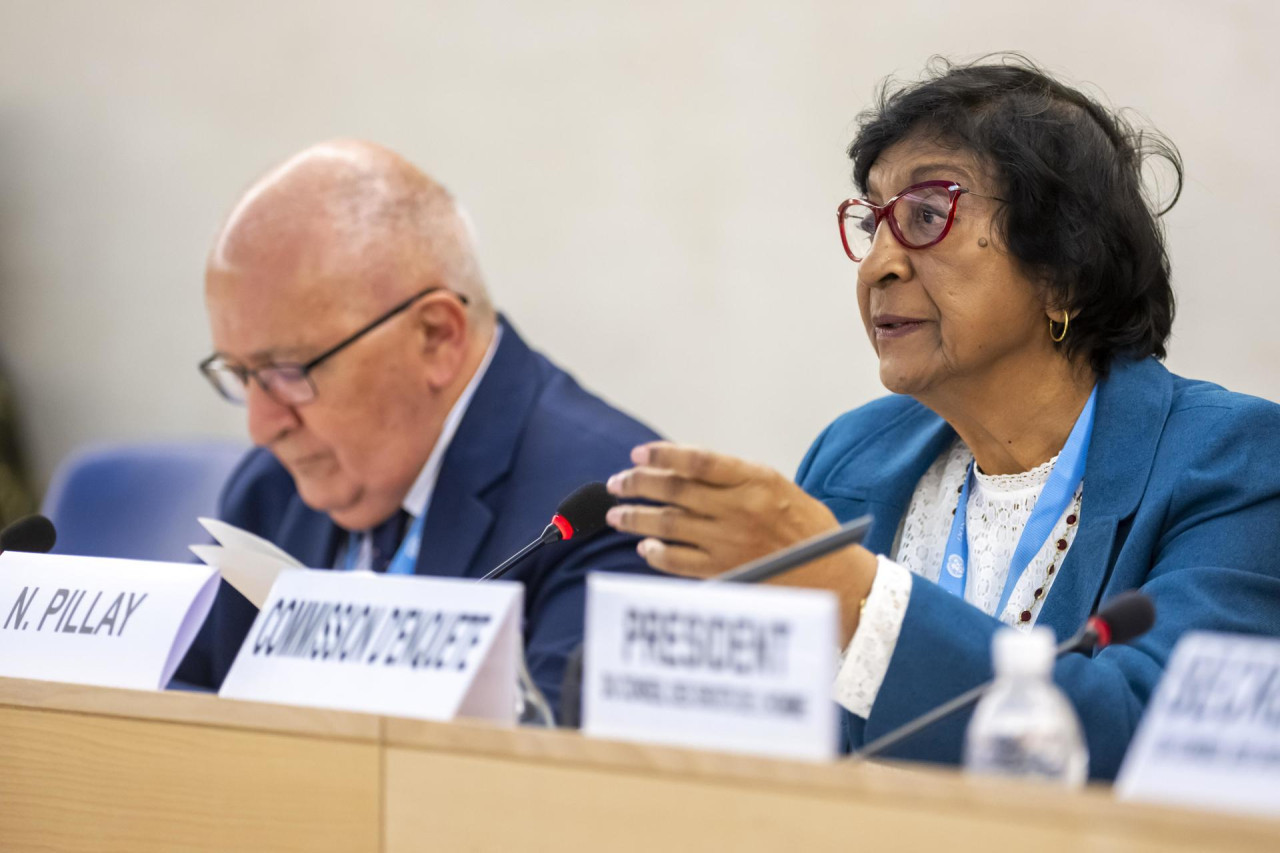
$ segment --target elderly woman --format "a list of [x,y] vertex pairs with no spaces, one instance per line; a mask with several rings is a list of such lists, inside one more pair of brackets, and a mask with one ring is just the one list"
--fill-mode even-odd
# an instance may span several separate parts
[[[782,583],[832,589],[841,601],[843,658],[834,689],[855,748],[990,676],[991,636],[1002,626],[1049,625],[1060,638],[1070,635],[1099,604],[1122,590],[1141,589],[1155,601],[1156,628],[1134,644],[1062,659],[1054,675],[1083,720],[1094,777],[1112,778],[1174,644],[1189,629],[1280,635],[1280,406],[1171,374],[1161,364],[1174,313],[1169,268],[1157,215],[1144,198],[1140,171],[1151,142],[1087,96],[1020,62],[946,67],[923,82],[883,94],[849,149],[859,197],[839,205],[840,236],[856,269],[860,314],[890,395],[845,414],[821,433],[800,466],[796,485],[771,470],[695,448],[659,443],[635,448],[632,468],[610,479],[613,493],[661,505],[619,505],[609,515],[614,528],[642,535],[639,551],[657,569],[698,578],[712,575],[870,512],[875,521],[864,543],[783,577]],[[967,717],[959,715],[905,742],[894,755],[957,762]],[[1171,146],[1159,147],[1180,180],[1181,166]]]

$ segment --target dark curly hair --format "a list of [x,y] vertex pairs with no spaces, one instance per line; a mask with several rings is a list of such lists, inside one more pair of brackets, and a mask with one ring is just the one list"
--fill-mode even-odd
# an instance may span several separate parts
[[[1020,54],[1004,54],[958,65],[935,57],[924,80],[902,86],[889,79],[881,87],[876,105],[858,116],[859,130],[848,150],[858,191],[866,193],[869,170],[885,150],[906,138],[929,134],[936,142],[975,154],[997,182],[1001,205],[996,222],[1008,250],[1031,278],[1049,288],[1056,302],[1071,312],[1069,335],[1058,345],[1068,359],[1086,358],[1096,372],[1103,375],[1116,355],[1164,357],[1175,310],[1169,264],[1159,217],[1171,208],[1182,191],[1182,160],[1172,143],[1154,131],[1140,129],[1084,93],[1057,80]],[[1169,163],[1176,181],[1170,202],[1161,207],[1144,192],[1143,167],[1153,156]]]

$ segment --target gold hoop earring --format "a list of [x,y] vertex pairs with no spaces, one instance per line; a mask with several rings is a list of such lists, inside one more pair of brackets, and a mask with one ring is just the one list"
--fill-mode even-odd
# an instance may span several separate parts
[[1064,309],[1063,313],[1064,317],[1063,321],[1061,334],[1054,334],[1054,322],[1051,318],[1049,321],[1049,326],[1051,338],[1055,343],[1060,343],[1066,338],[1069,322],[1069,313]]

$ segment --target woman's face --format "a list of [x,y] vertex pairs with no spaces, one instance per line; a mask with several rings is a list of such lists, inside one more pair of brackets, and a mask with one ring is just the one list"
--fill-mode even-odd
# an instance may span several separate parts
[[959,196],[953,225],[943,241],[925,249],[908,249],[897,242],[886,221],[881,223],[858,271],[858,299],[863,322],[879,359],[881,383],[894,392],[925,398],[946,388],[999,377],[1003,366],[1028,363],[1027,356],[1054,355],[1047,328],[1048,311],[1041,289],[1023,274],[1014,258],[1008,254],[992,220],[1002,202],[982,197],[1001,194],[976,158],[962,149],[946,148],[924,137],[909,137],[885,150],[875,162],[868,176],[868,200],[880,205],[909,186],[928,180],[951,180],[972,192]]

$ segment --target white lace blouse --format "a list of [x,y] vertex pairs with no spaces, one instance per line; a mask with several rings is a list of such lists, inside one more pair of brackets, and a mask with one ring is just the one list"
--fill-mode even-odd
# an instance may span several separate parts
[[[934,462],[918,482],[900,526],[891,559],[880,556],[877,574],[864,606],[860,623],[843,655],[835,683],[835,699],[849,711],[865,718],[870,714],[896,645],[913,582],[937,582],[961,488],[973,455],[959,438]],[[993,476],[977,471],[967,510],[969,570],[964,599],[988,614],[995,615],[1017,543],[1056,461],[1056,457],[1043,465],[1022,474]],[[999,619],[1022,630],[1034,624],[1078,528],[1083,483],[1019,581]]]

